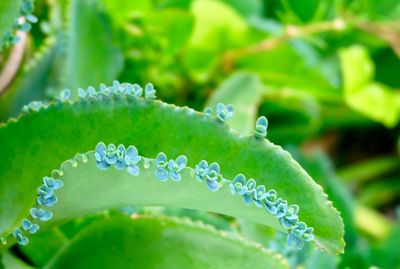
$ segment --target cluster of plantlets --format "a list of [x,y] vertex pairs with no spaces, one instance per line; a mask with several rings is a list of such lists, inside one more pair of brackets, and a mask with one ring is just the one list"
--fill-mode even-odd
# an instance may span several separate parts
[[3,47],[8,47],[17,43],[20,41],[20,36],[16,35],[16,31],[28,32],[31,28],[33,23],[37,23],[38,19],[33,15],[34,7],[33,0],[18,0],[11,4],[16,6],[20,4],[19,9],[18,15],[14,18],[14,22],[10,26],[4,33],[0,33],[0,52]]

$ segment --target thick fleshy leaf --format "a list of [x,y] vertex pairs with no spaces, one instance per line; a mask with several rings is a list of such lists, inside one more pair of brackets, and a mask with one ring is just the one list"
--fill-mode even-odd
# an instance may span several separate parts
[[[136,145],[142,156],[154,158],[162,150],[168,157],[175,158],[182,154],[188,156],[188,166],[193,167],[202,160],[218,161],[225,178],[231,179],[240,172],[251,178],[257,179],[257,183],[265,185],[267,189],[274,189],[291,204],[298,204],[300,208],[299,219],[315,229],[316,242],[319,247],[331,253],[341,252],[343,248],[343,223],[338,213],[328,201],[324,192],[292,158],[289,154],[267,140],[254,139],[254,137],[240,137],[230,131],[228,127],[214,118],[205,119],[203,114],[184,108],[179,108],[157,101],[153,101],[119,98],[106,98],[101,100],[70,102],[53,104],[36,112],[29,112],[16,121],[11,121],[0,128],[1,159],[0,168],[0,221],[0,232],[9,233],[27,215],[36,198],[35,189],[40,185],[41,179],[53,169],[58,167],[62,161],[71,157],[77,152],[92,150],[99,141],[129,144]],[[96,173],[102,173],[93,162],[93,168],[83,172],[77,178],[90,181],[90,171],[96,169]],[[60,190],[59,203],[55,206],[61,206],[74,201],[61,198],[61,192],[68,187],[66,185]],[[129,193],[119,192],[111,186],[102,187],[114,193],[114,198]],[[260,211],[262,215],[256,214],[256,218],[262,218],[261,223],[270,224],[264,217],[264,211]],[[179,198],[172,189],[168,199]],[[102,204],[100,198],[97,205],[99,208],[113,206]],[[18,175],[18,180],[7,180]],[[177,206],[186,206],[187,201]],[[14,210],[8,209],[11,203]],[[18,155],[18,161],[13,157]],[[90,195],[97,191],[93,189]],[[79,206],[85,206],[83,201]],[[57,218],[56,210],[53,215]],[[149,196],[145,199],[153,199]]]
[[[190,268],[194,269],[207,268],[222,269],[229,268],[233,269],[252,268],[288,268],[288,264],[281,256],[258,245],[218,232],[212,228],[201,223],[194,223],[188,220],[183,220],[168,218],[140,217],[133,220],[127,217],[113,217],[92,224],[77,234],[66,247],[62,249],[44,268],[48,269],[65,268],[116,268],[171,269]],[[106,253],[113,255],[104,255]]]

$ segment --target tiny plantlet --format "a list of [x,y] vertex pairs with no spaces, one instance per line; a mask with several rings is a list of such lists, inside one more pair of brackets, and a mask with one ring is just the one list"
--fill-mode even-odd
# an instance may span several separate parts
[[3,47],[8,47],[14,45],[20,41],[20,36],[16,35],[16,31],[27,32],[32,28],[31,24],[37,23],[38,19],[32,14],[34,10],[33,0],[18,0],[14,1],[6,1],[0,12],[4,10],[4,12],[0,14],[3,18],[4,21],[8,20],[7,27],[0,27],[0,52]]

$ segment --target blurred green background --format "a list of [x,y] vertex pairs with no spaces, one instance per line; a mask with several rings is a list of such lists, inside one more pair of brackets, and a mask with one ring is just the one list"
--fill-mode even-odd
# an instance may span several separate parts
[[201,219],[223,230],[235,230],[286,255],[293,268],[400,268],[400,76],[400,2],[396,0],[326,0],[138,0],[36,0],[34,13],[40,20],[28,34],[20,33],[22,42],[0,54],[0,122],[17,115],[23,105],[33,100],[51,98],[67,87],[76,96],[78,87],[97,86],[101,83],[111,84],[113,80],[142,84],[153,82],[160,100],[201,110],[221,102],[235,105],[235,118],[229,123],[238,133],[250,134],[257,116],[265,115],[270,123],[268,138],[273,142],[284,146],[324,189],[341,213],[345,223],[346,253],[337,257],[329,257],[309,247],[297,253],[286,249],[280,236],[266,228],[238,221],[227,220],[216,215],[205,215],[190,211],[150,209],[155,215],[159,211],[173,215],[188,215],[195,219]]

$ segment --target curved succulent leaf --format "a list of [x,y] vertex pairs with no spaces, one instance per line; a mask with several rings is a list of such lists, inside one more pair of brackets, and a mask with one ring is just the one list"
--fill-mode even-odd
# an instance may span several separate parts
[[[188,220],[183,220],[172,218],[141,217],[133,219],[126,217],[114,217],[96,222],[85,228],[72,239],[70,243],[57,254],[44,268],[48,269],[63,268],[128,268],[152,268],[179,268],[233,268],[288,268],[287,262],[279,255],[262,247],[258,244],[247,242],[240,238],[235,238],[225,233],[219,232],[200,222],[195,223]],[[102,255],[106,252],[114,255]]]
[[0,98],[0,121],[6,119],[11,116],[17,116],[20,112],[21,108],[27,103],[33,100],[45,98],[47,89],[50,83],[48,75],[54,67],[54,62],[53,62],[56,49],[56,40],[52,37],[48,37],[45,41],[33,58],[33,59],[25,64],[22,73],[18,76],[16,81],[12,85]]
[[[142,156],[155,158],[160,151],[165,152],[167,156],[174,159],[184,153],[188,158],[188,166],[193,167],[202,160],[206,160],[210,163],[217,161],[226,178],[231,179],[241,172],[249,178],[254,178],[269,189],[273,189],[290,204],[300,205],[299,219],[314,228],[315,242],[320,248],[330,253],[337,253],[343,251],[343,223],[338,213],[327,199],[323,191],[291,157],[288,153],[267,140],[250,137],[239,137],[215,117],[209,118],[188,108],[180,108],[157,101],[127,97],[120,94],[108,94],[73,102],[66,100],[43,105],[36,103],[26,108],[24,113],[16,120],[11,120],[0,128],[1,159],[0,168],[0,230],[1,234],[10,233],[26,217],[36,198],[36,189],[42,178],[63,161],[76,153],[92,150],[99,141],[130,144],[136,145]],[[105,172],[96,170],[89,165],[87,169],[70,169],[83,174],[76,174],[77,178],[83,182],[90,179],[90,173],[116,173],[112,169]],[[260,213],[248,218],[270,225],[277,226],[266,217],[268,215],[261,209]],[[224,203],[224,198],[217,206],[225,206],[221,211],[229,214],[232,206]],[[179,198],[175,191],[170,189],[169,202]],[[115,203],[120,195],[129,196],[129,192],[114,193]],[[61,202],[57,206],[75,202],[60,198]],[[185,208],[190,199],[179,205]],[[246,213],[258,208],[248,207]],[[114,191],[112,186],[104,186],[110,191]],[[104,207],[99,198],[98,203],[99,208]],[[58,213],[63,214],[62,209],[53,215],[57,218]],[[169,182],[164,186],[175,186]],[[191,193],[179,192],[186,196]],[[68,166],[74,166],[77,162],[73,162]],[[183,180],[176,184],[186,184]],[[13,210],[9,210],[9,205],[13,205]],[[89,195],[96,193],[96,188]],[[94,188],[97,182],[92,181]],[[160,203],[168,203],[165,199]],[[88,158],[94,157],[89,154]]]

